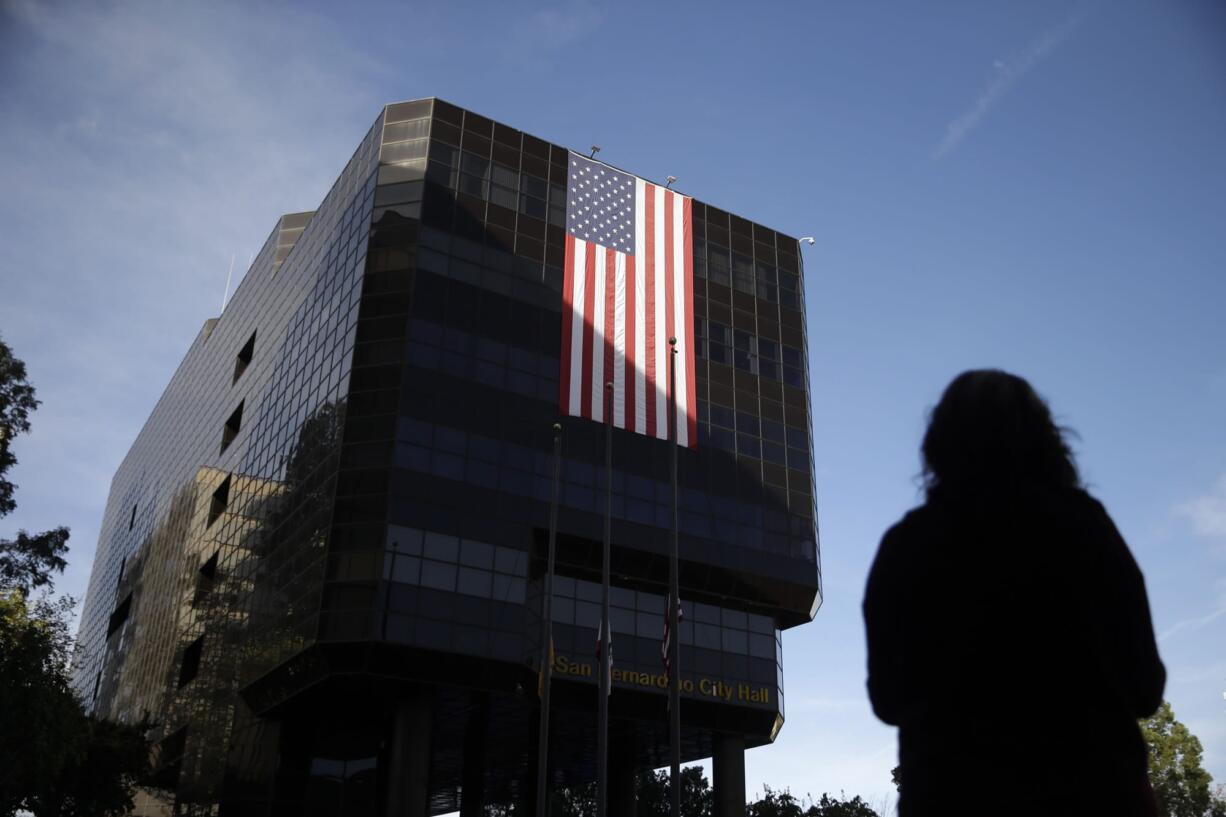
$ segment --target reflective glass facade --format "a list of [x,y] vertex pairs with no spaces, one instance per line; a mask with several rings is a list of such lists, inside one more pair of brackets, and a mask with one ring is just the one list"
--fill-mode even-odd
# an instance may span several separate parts
[[[154,714],[162,780],[181,813],[383,814],[392,809],[405,764],[419,763],[433,813],[459,807],[463,791],[486,802],[525,802],[534,759],[544,557],[553,471],[551,426],[557,419],[566,150],[437,99],[387,105],[317,211],[283,216],[221,317],[207,322],[114,478],[81,626],[75,685],[99,712],[116,718]],[[801,269],[796,239],[695,201],[695,295],[699,445],[679,456],[684,751],[687,759],[707,756],[718,733],[737,733],[751,746],[772,740],[784,720],[780,630],[809,621],[821,601]],[[671,517],[668,443],[615,430],[612,484],[605,485],[604,428],[587,420],[565,419],[559,513],[552,781],[590,781],[594,770],[595,650],[605,495],[611,495],[615,675],[610,711],[621,752],[642,769],[662,764],[667,745],[661,656]]]

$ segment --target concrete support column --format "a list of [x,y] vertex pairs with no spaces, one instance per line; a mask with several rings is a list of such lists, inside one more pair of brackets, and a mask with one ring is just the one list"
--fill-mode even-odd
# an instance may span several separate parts
[[608,814],[611,817],[634,817],[636,808],[636,772],[634,747],[624,738],[611,740],[609,759]]
[[486,734],[488,723],[489,702],[487,693],[476,692],[472,695],[470,712],[465,730],[463,753],[463,765],[461,777],[461,794],[460,817],[480,817],[484,814],[485,798],[484,776],[485,772]]
[[397,700],[392,728],[392,737],[387,778],[388,788],[386,817],[428,817],[429,776],[432,724],[432,698],[430,688],[421,687]]
[[744,817],[746,800],[744,759],[745,743],[742,735],[715,734],[713,744],[713,817]]
[[529,717],[528,722],[528,728],[526,732],[526,742],[523,747],[527,761],[525,770],[526,774],[520,780],[519,790],[515,799],[517,807],[516,814],[521,814],[527,817],[535,817],[537,800],[536,795],[538,760],[538,747],[539,721],[537,717]]

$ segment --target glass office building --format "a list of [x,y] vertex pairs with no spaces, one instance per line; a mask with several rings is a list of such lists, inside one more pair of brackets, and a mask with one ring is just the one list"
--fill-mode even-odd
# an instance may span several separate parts
[[[75,671],[76,690],[99,715],[129,720],[153,716],[159,780],[138,806],[147,813],[289,815],[479,814],[488,803],[531,809],[535,793],[541,606],[558,406],[567,150],[435,98],[385,106],[317,211],[282,216],[221,316],[206,322],[114,477],[81,624]],[[694,289],[699,445],[679,451],[683,760],[714,757],[718,813],[744,801],[743,751],[774,740],[785,720],[780,631],[810,621],[821,601],[801,258],[796,239],[695,200]],[[612,815],[627,810],[634,772],[667,764],[666,694],[661,656],[672,513],[668,442],[615,429],[611,484],[613,681],[610,709]],[[605,502],[604,427],[565,417],[559,497],[550,780],[554,786],[588,782],[595,777],[596,647]]]

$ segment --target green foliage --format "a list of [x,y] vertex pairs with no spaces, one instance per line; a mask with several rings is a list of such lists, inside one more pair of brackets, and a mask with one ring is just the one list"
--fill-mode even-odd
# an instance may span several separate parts
[[765,785],[762,799],[747,804],[746,811],[747,817],[879,817],[876,811],[857,795],[848,801],[841,792],[839,799],[823,793],[818,801],[796,798],[788,790],[776,791]]
[[[807,817],[879,817],[878,813],[870,807],[868,803],[856,796],[849,800],[840,800],[823,793],[819,801],[806,812]],[[846,796],[840,793],[841,797]]]
[[[669,771],[646,771],[638,774],[636,781],[636,804],[635,817],[669,817],[671,802],[671,784]],[[682,784],[681,817],[711,817],[713,803],[710,783],[699,766],[681,768]],[[596,787],[594,782],[582,785],[562,788],[553,791],[551,798],[550,817],[591,817],[595,812]],[[512,817],[518,813],[514,806],[502,804],[486,806],[485,817]]]
[[27,596],[33,589],[52,589],[52,574],[62,572],[66,565],[67,542],[69,537],[69,529],[61,527],[39,534],[31,535],[24,531],[19,531],[16,540],[0,540],[0,590],[16,590]]
[[[641,772],[636,783],[637,800],[636,817],[669,817],[671,806],[671,775],[668,771]],[[681,768],[681,817],[710,817],[712,810],[712,791],[700,765]]]
[[[7,479],[8,470],[18,462],[11,449],[13,438],[30,430],[29,414],[39,405],[34,388],[27,382],[25,364],[13,356],[10,348],[0,339],[0,518],[8,515],[17,507],[14,498],[15,485]],[[68,529],[58,528],[48,532],[32,535],[20,530],[15,541],[0,539],[0,591],[18,590],[25,596],[35,589],[52,587],[52,574],[62,572],[66,564],[64,557],[67,549]]]
[[[72,643],[69,627],[74,599],[49,596],[54,577],[66,567],[68,529],[59,528],[34,536],[21,531],[14,540],[0,540],[0,736],[0,817],[29,812],[38,817],[73,817],[121,815],[132,809],[134,787],[148,773],[150,748],[144,736],[150,724],[116,724],[87,716],[69,684],[69,659]],[[24,366],[0,340],[0,518],[15,510],[14,485],[3,477],[16,461],[9,448],[13,437],[30,429],[28,415],[39,405],[26,378]]]
[[9,815],[25,804],[30,793],[48,790],[80,750],[76,721],[81,715],[80,706],[72,694],[67,681],[67,661],[70,642],[66,625],[67,604],[45,601],[29,603],[21,592],[0,590],[0,700],[0,733],[5,737],[0,743],[0,814]]
[[150,724],[124,725],[87,717],[68,683],[68,661],[71,639],[67,625],[73,604],[71,598],[29,600],[17,590],[0,591],[0,697],[4,702],[0,712],[0,815],[7,817],[25,809],[38,817],[67,817],[91,815],[122,815],[132,808],[134,787],[147,773],[150,755],[145,733]]
[[1164,701],[1160,708],[1151,716],[1140,723],[1149,752],[1149,776],[1159,807],[1159,813],[1171,817],[1203,817],[1210,815],[1226,814],[1226,802],[1210,791],[1211,776],[1202,768],[1202,747],[1198,738],[1176,719],[1169,703]]
[[15,486],[5,478],[5,474],[17,461],[10,448],[11,442],[18,434],[30,431],[28,415],[37,408],[38,404],[33,387],[27,382],[24,362],[13,356],[9,347],[0,339],[0,517],[7,515],[16,507],[13,498]]

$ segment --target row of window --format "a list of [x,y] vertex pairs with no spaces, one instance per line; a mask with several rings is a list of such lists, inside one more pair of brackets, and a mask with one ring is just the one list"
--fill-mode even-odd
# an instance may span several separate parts
[[778,303],[787,308],[797,310],[801,308],[799,276],[768,263],[731,251],[726,247],[700,239],[694,239],[694,268],[696,277],[707,278],[714,283],[732,287],[736,291],[755,296],[770,303]]
[[[528,553],[519,550],[435,532],[394,525],[389,527],[388,548],[384,554],[383,579],[388,581],[524,605],[527,591]],[[683,600],[683,620],[679,629],[682,644],[776,660],[779,653],[778,633],[770,617]],[[610,618],[612,632],[659,640],[663,634],[666,603],[663,596],[619,587],[610,587]],[[554,621],[597,630],[599,624],[601,588],[598,583],[555,575],[553,612]]]
[[558,392],[558,358],[445,327],[440,324],[415,319],[410,322],[409,363],[414,366],[472,380],[494,388],[513,392],[529,398],[545,401],[556,400]]
[[695,318],[695,352],[697,357],[704,357],[714,362],[726,365],[798,388],[804,388],[805,382],[802,350],[741,329],[735,329],[716,321],[703,318]]
[[[556,358],[465,333],[428,322],[415,320],[410,323],[410,344],[408,356],[411,365],[478,382],[493,388],[509,391],[528,398],[551,402],[557,398]],[[697,406],[700,444],[807,472],[811,468],[807,431],[699,399]]]
[[[774,697],[778,695],[778,706],[782,709],[782,669],[774,655],[761,656],[725,650],[721,647],[709,648],[683,642],[681,646],[681,676],[697,684],[705,677],[709,685],[719,682],[738,684],[747,681],[755,685],[770,685],[774,687],[767,700],[749,700],[738,697],[734,698],[736,705],[775,704]],[[613,640],[614,670],[646,672],[654,676],[661,674],[663,669],[660,639],[619,634]],[[591,683],[597,682],[595,655],[595,631],[560,623],[554,629],[555,654],[564,656],[593,669],[591,675],[579,675],[581,680]],[[705,685],[696,687],[688,694],[702,696],[711,695],[713,691]],[[642,684],[628,681],[624,685],[642,690]],[[555,678],[575,679],[573,674],[563,675],[555,673]],[[621,686],[615,681],[614,688]]]
[[388,534],[388,548],[384,556],[384,579],[397,583],[418,585],[439,590],[519,604],[525,603],[528,569],[528,553],[518,550],[434,532],[392,525]]
[[[384,126],[383,143],[389,143],[426,137],[462,149],[480,159],[490,159],[513,170],[522,170],[543,178],[548,176],[547,164],[564,173],[568,150],[440,101],[423,100],[389,107],[389,116],[396,117]],[[770,229],[714,207],[695,201],[694,220],[696,235],[755,256],[757,260],[777,265],[794,274],[798,268],[796,240]]]
[[[524,497],[548,504],[553,494],[552,472],[545,454],[534,469],[533,451],[514,444],[492,442],[502,454],[456,453],[462,447],[463,432],[447,428],[451,443],[419,438],[418,444],[396,443],[393,466],[422,476],[401,481],[407,497],[428,490],[434,497],[431,507],[471,504],[473,490],[484,490],[504,498]],[[701,489],[683,488],[678,520],[683,535],[704,539],[747,552],[769,552],[812,561],[816,555],[810,496],[780,488],[767,488],[780,494],[777,500],[765,500],[759,496],[743,500],[709,495]],[[665,485],[614,469],[616,487],[610,511],[614,519],[666,530],[671,525],[672,511]],[[587,464],[568,461],[559,488],[559,506],[591,514],[603,514],[606,496],[598,481],[579,473],[592,467]],[[651,497],[634,486],[633,493],[625,488],[642,484],[658,490]],[[524,452],[526,461],[518,462],[513,455],[516,450]]]

